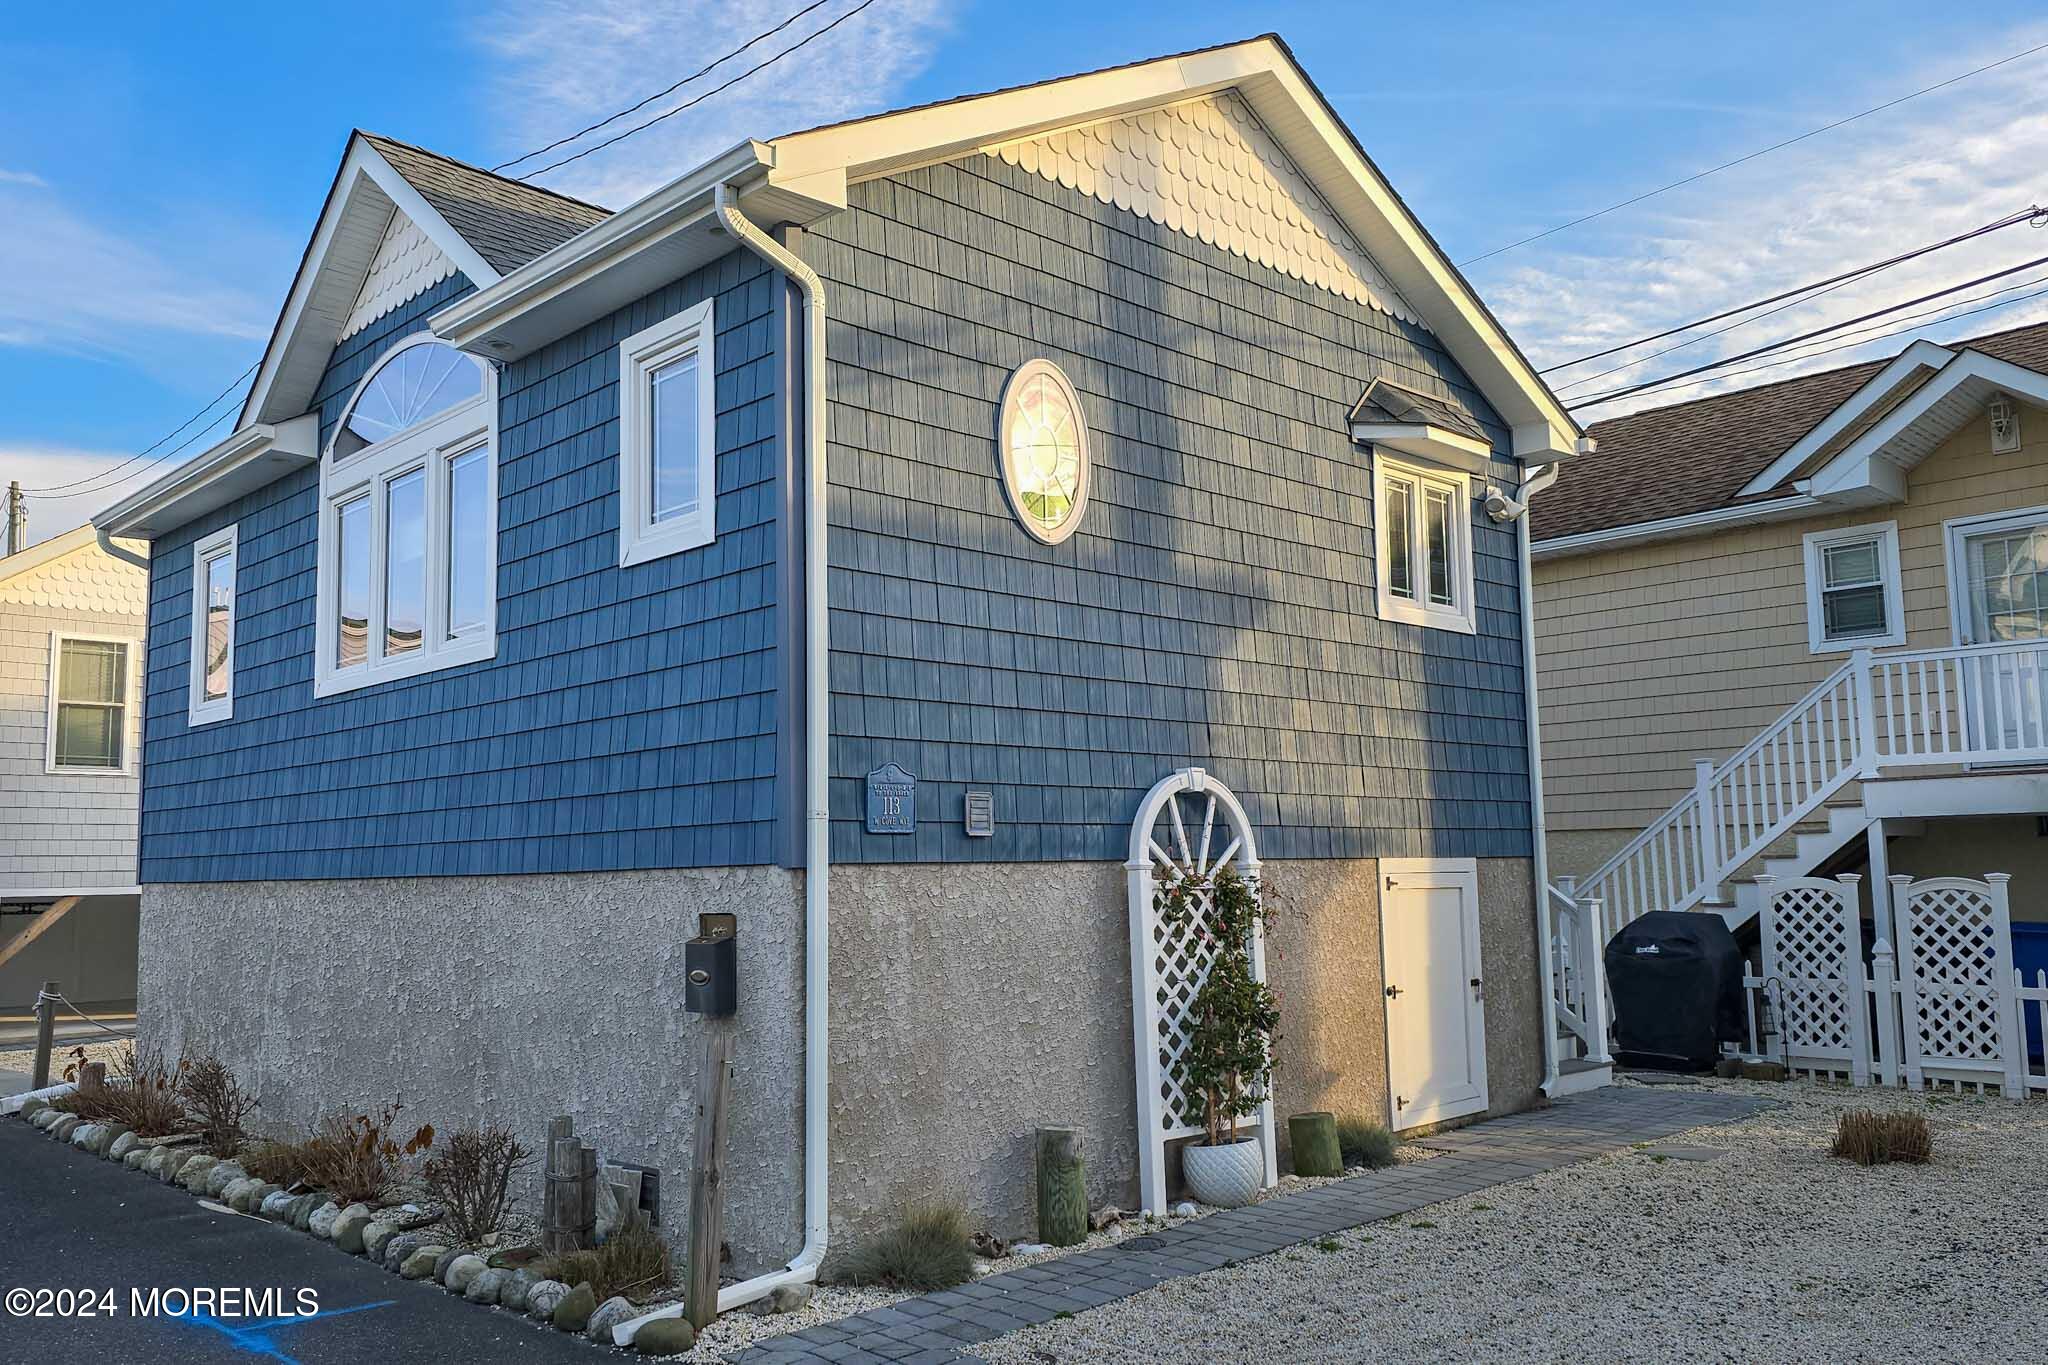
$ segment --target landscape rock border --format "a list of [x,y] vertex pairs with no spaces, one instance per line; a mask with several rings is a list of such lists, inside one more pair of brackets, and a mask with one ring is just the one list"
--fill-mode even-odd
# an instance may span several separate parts
[[[139,1172],[240,1212],[302,1231],[407,1279],[432,1280],[460,1301],[505,1309],[610,1348],[612,1327],[648,1310],[617,1296],[598,1304],[590,1284],[571,1286],[540,1278],[530,1269],[494,1266],[483,1252],[434,1240],[436,1217],[410,1204],[374,1210],[364,1203],[339,1204],[321,1190],[298,1194],[256,1178],[231,1159],[219,1159],[196,1148],[197,1135],[142,1139],[121,1125],[89,1123],[32,1095],[23,1102],[17,1116],[49,1137],[128,1170]],[[637,1334],[633,1346],[649,1355],[682,1355],[696,1344],[686,1321],[670,1319],[656,1332]]]

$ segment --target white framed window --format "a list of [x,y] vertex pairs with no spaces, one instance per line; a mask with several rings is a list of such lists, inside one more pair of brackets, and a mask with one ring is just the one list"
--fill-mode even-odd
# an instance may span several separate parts
[[48,773],[126,775],[133,771],[129,740],[131,662],[135,641],[119,638],[51,633],[46,766]]
[[191,631],[187,724],[196,725],[215,722],[232,717],[235,604],[237,573],[237,528],[232,525],[195,543],[192,550]]
[[323,696],[495,656],[497,512],[497,397],[493,369],[423,333],[401,342],[381,358],[353,395],[322,462],[317,586],[315,695]]
[[1088,429],[1077,392],[1065,374],[1049,360],[1038,358],[1025,362],[1008,378],[1000,401],[997,432],[998,454],[1005,492],[1020,523],[1031,536],[1046,544],[1059,544],[1075,533],[1087,503],[1091,466]]
[[1955,519],[1945,523],[1953,641],[1958,644],[2000,644],[2048,640],[2048,506]]
[[623,568],[712,543],[716,536],[715,385],[715,322],[712,302],[708,300],[626,338],[619,346],[620,482],[619,563]]
[[1905,636],[1896,523],[1888,522],[1810,533],[1803,538],[1810,651],[1820,653],[1903,645]]
[[1393,460],[1376,448],[1374,462],[1374,504],[1377,598],[1381,618],[1464,633],[1476,633],[1472,537],[1471,476],[1457,471]]

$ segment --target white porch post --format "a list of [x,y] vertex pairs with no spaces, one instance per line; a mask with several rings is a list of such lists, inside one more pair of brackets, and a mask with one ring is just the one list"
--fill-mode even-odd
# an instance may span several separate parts
[[1888,840],[1882,820],[1872,820],[1866,831],[1869,882],[1875,935],[1879,941],[1896,942],[1888,858]]
[[1876,1005],[1876,1058],[1877,1076],[1882,1085],[1896,1088],[1902,1084],[1901,1045],[1899,1030],[1899,1000],[1894,953],[1888,940],[1880,937],[1874,946],[1872,964],[1872,987]]
[[1861,778],[1874,780],[1878,775],[1872,659],[1872,652],[1866,648],[1853,651],[1851,657],[1855,702],[1857,766]]
[[2024,1103],[2028,1095],[2026,1042],[2022,1016],[2023,1004],[2017,993],[2020,982],[2019,974],[2012,961],[2008,882],[2012,879],[2008,873],[1996,872],[1986,874],[1992,908],[1995,942],[1998,946],[1998,956],[1994,966],[1994,984],[1998,1014],[2003,1071],[2002,1088],[2006,1099]]
[[1851,1084],[1859,1086],[1870,1085],[1872,1077],[1872,1048],[1866,971],[1862,953],[1860,902],[1857,885],[1861,879],[1858,874],[1844,873],[1836,878],[1841,887],[1840,913],[1844,936],[1843,984],[1849,1039]]
[[1695,758],[1695,793],[1698,812],[1698,827],[1700,870],[1704,888],[1703,899],[1717,902],[1721,876],[1721,854],[1719,846],[1718,811],[1712,796],[1711,779],[1716,765],[1711,758]]
[[1602,903],[1599,898],[1590,898],[1582,904],[1582,924],[1579,939],[1584,945],[1581,963],[1582,1017],[1592,1037],[1589,1041],[1588,1060],[1598,1064],[1612,1064],[1609,1040],[1609,1019],[1603,954],[1604,946],[1598,932],[1601,916]]

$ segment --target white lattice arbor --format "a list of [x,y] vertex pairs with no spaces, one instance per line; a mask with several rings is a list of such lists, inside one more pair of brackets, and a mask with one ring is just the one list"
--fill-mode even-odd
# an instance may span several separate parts
[[1960,1081],[1999,1081],[2010,1093],[2024,1095],[2023,1047],[2012,955],[2006,873],[1992,873],[1982,881],[1949,877],[1914,881],[1902,875],[1891,878],[1897,910],[1901,985],[1905,1003],[1904,1035],[1908,1084],[1918,1088],[1925,1076]]
[[1846,1072],[1857,1085],[1870,1083],[1869,1010],[1861,938],[1858,875],[1846,874],[1835,880],[1800,878],[1780,881],[1766,876],[1758,877],[1768,899],[1761,923],[1764,979],[1776,982],[1781,1017],[1778,1024],[1787,1064],[1795,1069]]
[[[1216,950],[1214,941],[1199,931],[1201,915],[1179,929],[1161,923],[1154,909],[1154,893],[1163,877],[1207,879],[1230,867],[1256,889],[1260,871],[1253,828],[1237,797],[1202,768],[1186,768],[1164,777],[1145,796],[1134,820],[1127,868],[1133,985],[1133,1017],[1142,1198],[1146,1212],[1164,1213],[1166,1202],[1165,1154],[1168,1142],[1204,1132],[1199,1097],[1186,1095],[1174,1078],[1174,1065],[1187,1043],[1187,1008],[1205,979]],[[1278,1182],[1270,1094],[1259,1107],[1255,1126],[1262,1146],[1267,1186]],[[1253,977],[1265,981],[1262,935],[1255,932],[1251,950]],[[1201,911],[1206,913],[1207,893],[1197,897]]]

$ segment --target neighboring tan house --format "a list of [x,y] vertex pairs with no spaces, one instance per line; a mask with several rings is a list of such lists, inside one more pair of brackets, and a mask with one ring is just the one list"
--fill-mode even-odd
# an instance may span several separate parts
[[[131,1002],[135,996],[137,959],[137,825],[147,569],[107,553],[88,525],[0,558],[0,1009],[16,1012],[32,1004],[43,981],[56,981],[64,995],[81,1005]],[[147,546],[120,547],[139,558]]]
[[1532,513],[1549,869],[1606,903],[1608,929],[1650,908],[1721,907],[1739,925],[1757,908],[1756,871],[1783,877],[1863,872],[1865,902],[1881,933],[1889,923],[1883,877],[2010,873],[2013,919],[2048,920],[2048,733],[2043,733],[2048,673],[2048,323],[1939,344],[1921,339],[1882,359],[1627,415],[1590,427],[1598,452],[1574,462]]
[[[909,1202],[944,1194],[1006,1234],[1032,1227],[1034,1129],[1077,1126],[1095,1204],[1163,1203],[1163,1144],[1191,1131],[1161,1075],[1181,1048],[1200,947],[1144,928],[1159,862],[1250,859],[1282,907],[1271,973],[1287,1004],[1274,1106],[1367,1114],[1404,1129],[1531,1105],[1552,1078],[1538,918],[1521,508],[1531,476],[1574,451],[1580,432],[1276,39],[1264,38],[739,145],[614,214],[381,137],[354,135],[235,434],[95,521],[154,543],[143,868],[144,1034],[218,1050],[285,1125],[401,1098],[421,1119],[507,1122],[533,1142],[558,1113],[607,1153],[688,1183],[701,1021],[685,1011],[684,948],[704,911],[737,915],[740,1020],[724,1225],[738,1271],[794,1264],[721,1300],[813,1273],[826,1246],[850,1250]],[[226,679],[192,653],[215,578],[234,587]]]

